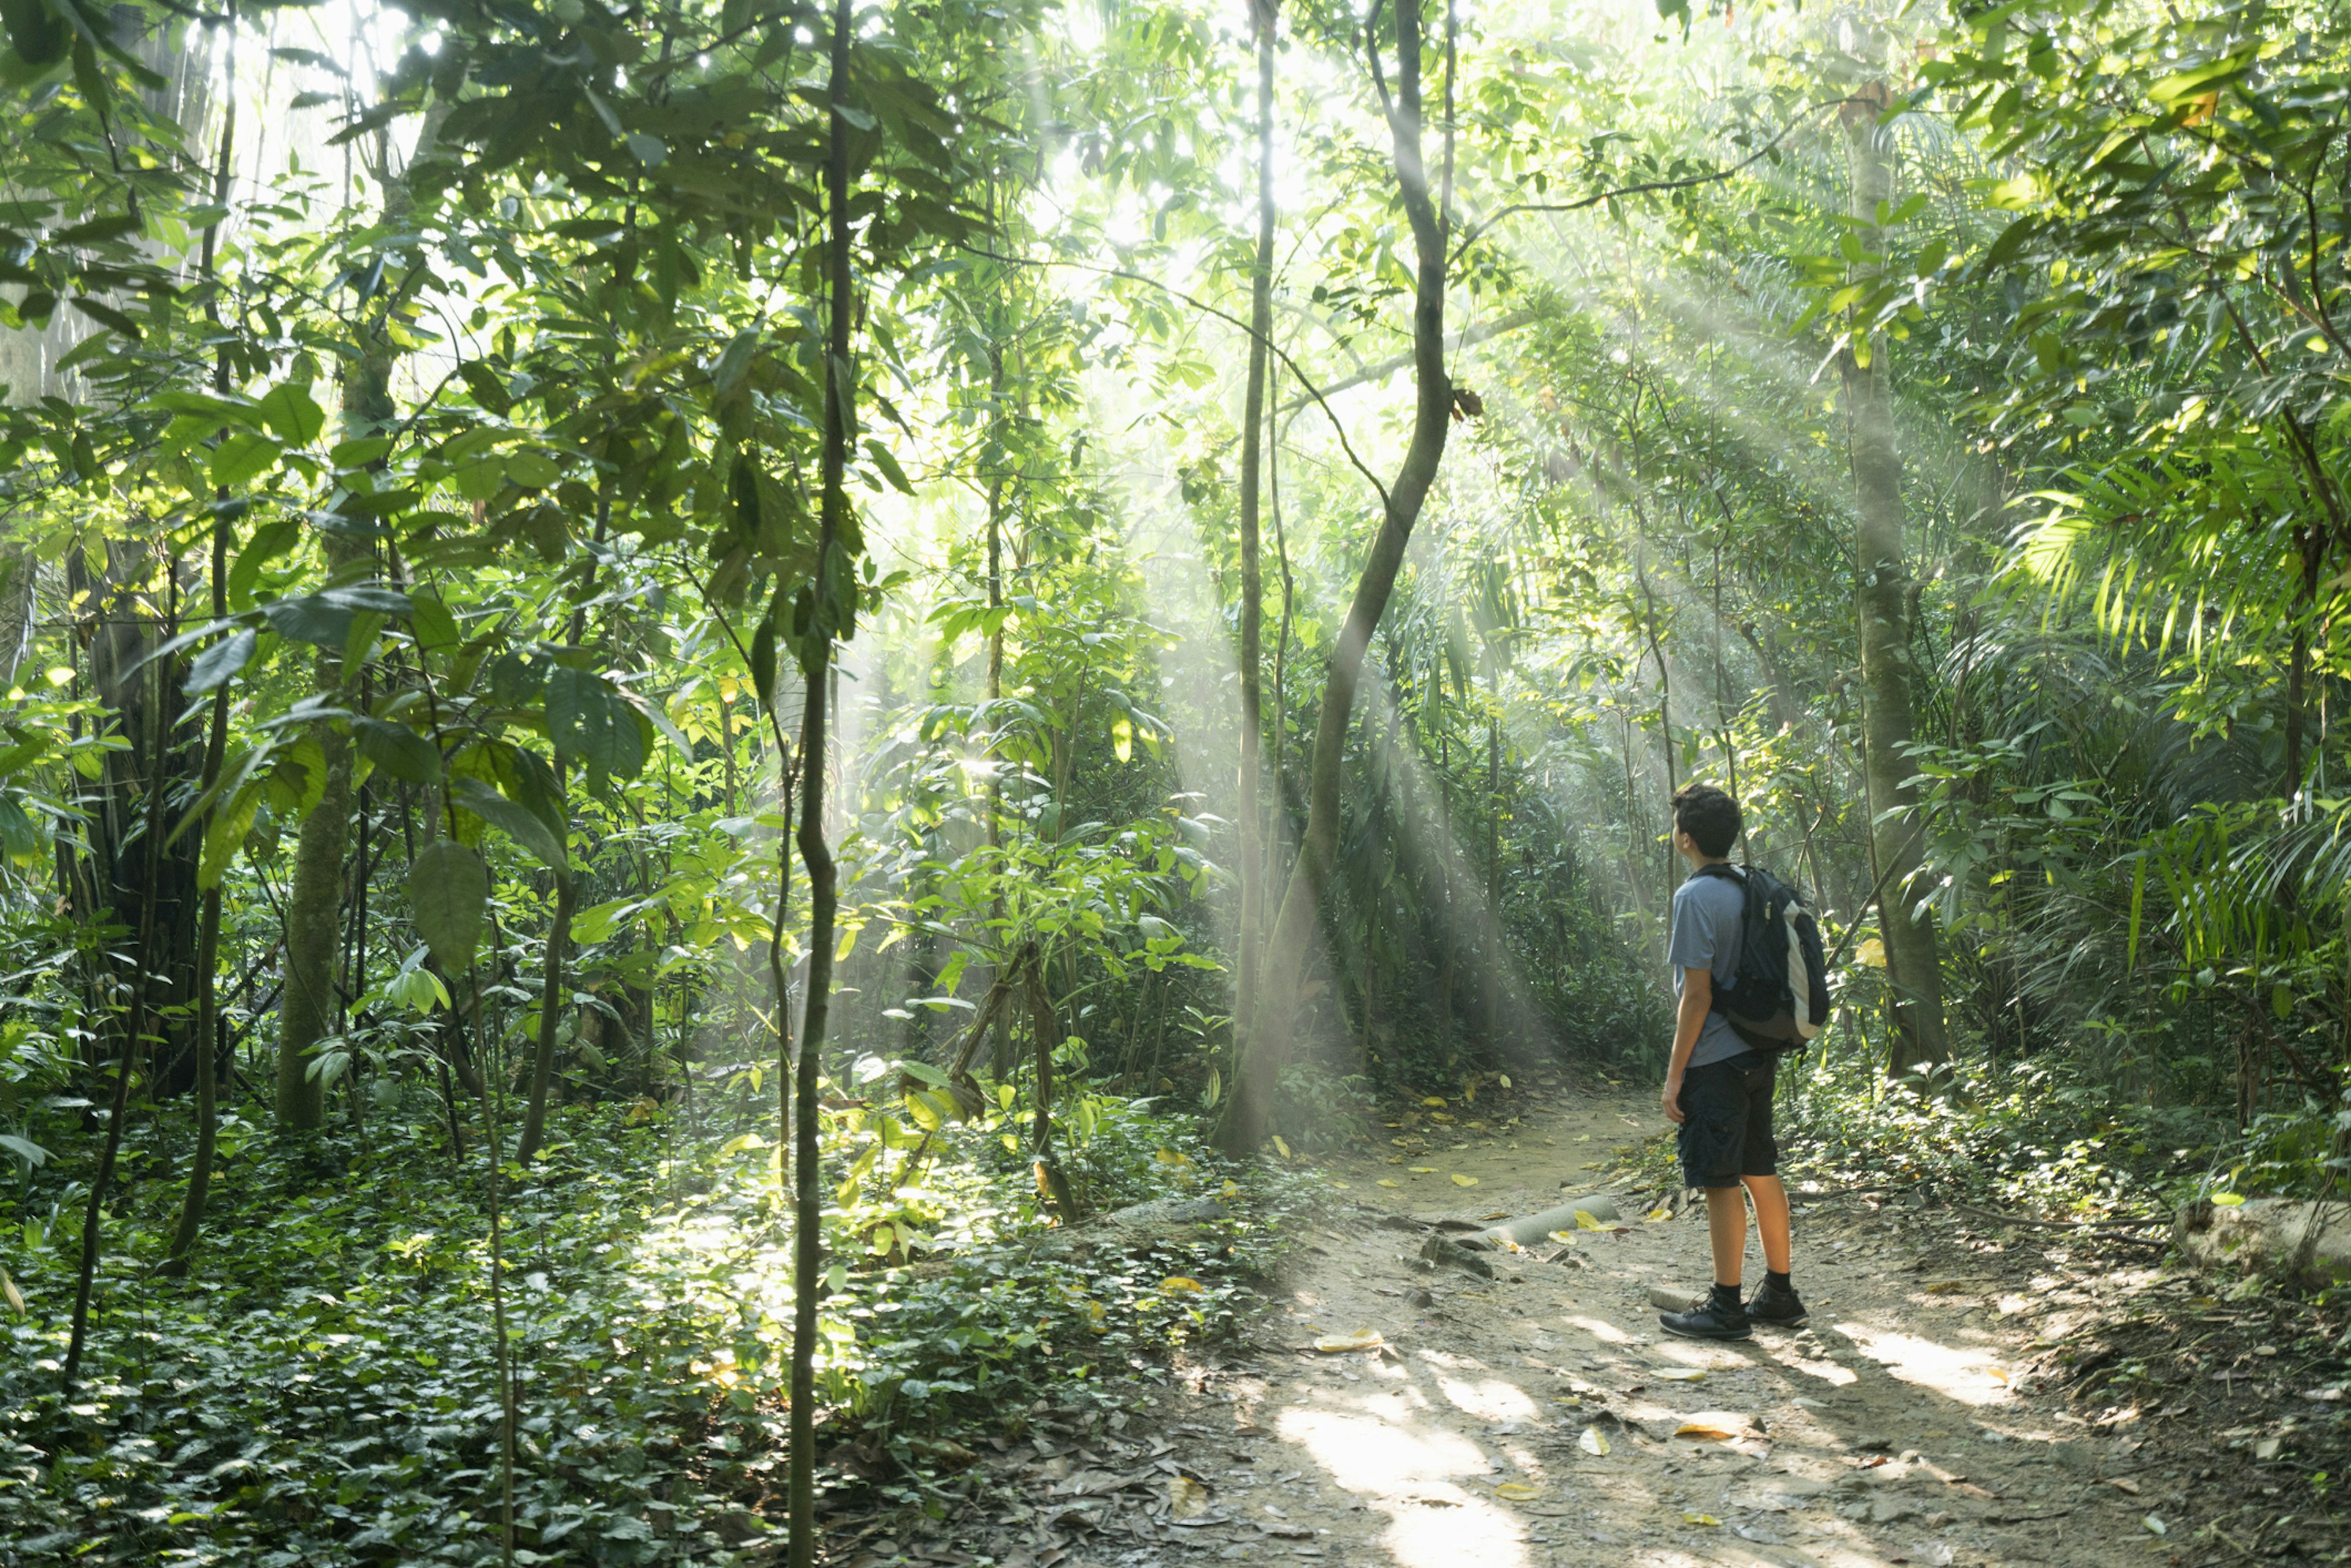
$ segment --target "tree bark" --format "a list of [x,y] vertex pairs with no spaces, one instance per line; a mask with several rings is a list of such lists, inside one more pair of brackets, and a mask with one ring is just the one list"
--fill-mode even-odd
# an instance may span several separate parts
[[557,1034],[566,989],[564,977],[575,902],[574,882],[569,872],[556,868],[556,902],[546,943],[540,1012],[523,1129],[517,1149],[517,1160],[524,1165],[534,1159],[543,1145],[547,1105],[551,1089]]
[[807,687],[803,707],[801,813],[797,838],[810,885],[810,937],[806,1003],[797,1065],[795,1163],[794,1328],[791,1351],[788,1495],[790,1568],[815,1568],[817,1542],[814,1478],[815,1403],[813,1360],[819,1331],[818,1293],[823,1268],[822,1201],[818,1094],[831,993],[838,873],[824,829],[829,674],[836,629],[831,619],[838,555],[853,529],[845,485],[854,410],[855,373],[850,357],[853,305],[850,234],[849,98],[852,16],[852,0],[834,0],[830,43],[828,136],[824,173],[826,227],[824,261],[828,338],[822,411],[821,507],[813,595],[817,620],[799,653]]
[[[1855,487],[1858,639],[1867,709],[1864,729],[1864,763],[1878,874],[1887,880],[1879,908],[1889,974],[1896,996],[1893,1040],[1886,1065],[1889,1081],[1910,1082],[1915,1069],[1947,1060],[1937,927],[1930,913],[1913,914],[1921,848],[1915,792],[1903,783],[1912,771],[1905,750],[1915,737],[1911,689],[1911,634],[1901,460],[1896,445],[1884,341],[1849,346],[1841,357],[1850,424],[1850,455]],[[1852,214],[1871,225],[1892,193],[1892,172],[1876,111],[1865,102],[1847,110],[1845,131],[1852,176]]]
[[1272,313],[1270,290],[1274,238],[1271,156],[1275,27],[1279,0],[1249,0],[1258,63],[1258,235],[1251,277],[1251,330],[1247,364],[1239,482],[1239,551],[1238,658],[1240,723],[1238,768],[1240,904],[1235,1019],[1246,1025],[1256,998],[1258,935],[1262,924],[1268,867],[1263,847],[1260,784],[1263,719],[1260,674],[1263,587],[1260,562],[1260,523],[1267,372]]
[[[1433,200],[1423,154],[1421,0],[1400,0],[1397,8],[1397,79],[1395,98],[1386,104],[1400,197],[1414,236],[1416,257],[1414,312],[1416,413],[1405,455],[1385,498],[1381,523],[1330,658],[1309,771],[1308,812],[1299,849],[1267,938],[1247,1043],[1217,1134],[1228,1151],[1253,1151],[1266,1136],[1277,1072],[1289,1056],[1308,949],[1337,849],[1343,752],[1368,643],[1386,608],[1409,541],[1445,452],[1454,396],[1444,365],[1444,319],[1449,225]],[[1366,31],[1375,79],[1385,96],[1374,29]]]

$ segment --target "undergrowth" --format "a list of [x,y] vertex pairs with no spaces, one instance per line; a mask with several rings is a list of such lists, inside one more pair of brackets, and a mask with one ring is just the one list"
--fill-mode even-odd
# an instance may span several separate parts
[[[10,1249],[28,1309],[7,1326],[0,1529],[13,1560],[319,1564],[495,1561],[500,1531],[499,1402],[480,1162],[458,1169],[433,1130],[381,1133],[364,1154],[328,1158],[318,1147],[251,1135],[228,1164],[211,1235],[190,1281],[155,1279],[174,1184],[145,1183],[110,1220],[99,1322],[79,1389],[62,1397],[58,1376],[77,1246],[68,1201],[35,1246]],[[520,1446],[514,1501],[523,1562],[726,1563],[769,1531],[758,1505],[781,1489],[791,1288],[772,1153],[757,1136],[687,1139],[640,1111],[572,1111],[543,1166],[510,1175],[505,1237]],[[1280,1249],[1286,1217],[1312,1197],[1311,1176],[1219,1161],[1188,1123],[1136,1103],[1105,1102],[1066,1157],[1094,1207],[1181,1193],[1223,1196],[1234,1218],[1148,1257],[1056,1244],[1027,1162],[998,1124],[951,1130],[912,1185],[852,1176],[858,1140],[844,1130],[827,1147],[839,1188],[826,1218],[831,1257],[818,1367],[825,1450],[855,1458],[821,1472],[827,1488],[878,1487],[887,1501],[934,1506],[968,1451],[956,1437],[1018,1429],[1039,1397],[1061,1408],[1117,1399],[1121,1385],[1155,1375],[1171,1347],[1223,1332]]]

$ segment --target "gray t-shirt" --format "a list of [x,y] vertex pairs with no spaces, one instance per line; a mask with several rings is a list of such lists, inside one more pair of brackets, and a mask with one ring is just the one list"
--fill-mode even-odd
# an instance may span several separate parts
[[[1681,998],[1687,968],[1709,968],[1718,989],[1734,984],[1740,957],[1745,893],[1739,882],[1711,874],[1688,876],[1673,895],[1668,958],[1677,1001]],[[1708,1012],[1687,1066],[1693,1068],[1733,1058],[1752,1049],[1733,1031],[1720,1012]]]

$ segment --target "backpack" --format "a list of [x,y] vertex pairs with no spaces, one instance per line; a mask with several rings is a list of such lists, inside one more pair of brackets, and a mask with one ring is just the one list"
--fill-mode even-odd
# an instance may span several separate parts
[[1740,953],[1733,986],[1715,988],[1709,1010],[1720,1013],[1735,1033],[1750,1047],[1769,1053],[1801,1049],[1823,1030],[1831,1010],[1824,953],[1817,923],[1796,889],[1759,867],[1736,868],[1726,862],[1709,862],[1691,874],[1720,877],[1740,885],[1744,898]]

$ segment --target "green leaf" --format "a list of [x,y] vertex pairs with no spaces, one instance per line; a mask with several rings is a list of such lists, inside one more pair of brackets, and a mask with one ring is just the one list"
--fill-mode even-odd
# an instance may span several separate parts
[[257,648],[258,632],[249,627],[237,629],[231,636],[204,650],[193,662],[183,689],[192,695],[214,692],[245,668]]
[[442,768],[440,752],[432,740],[402,724],[356,715],[350,724],[360,753],[381,771],[399,780],[426,786],[438,780]]
[[270,468],[277,461],[282,450],[277,442],[257,434],[239,434],[228,436],[214,453],[209,467],[209,475],[214,486],[233,489],[242,486]]
[[453,615],[438,594],[428,589],[421,589],[411,593],[412,621],[420,647],[426,651],[446,653],[459,647],[462,638]]
[[428,845],[415,857],[408,880],[412,922],[442,968],[454,974],[468,968],[473,962],[490,889],[487,868],[475,851],[445,837]]
[[481,779],[460,775],[452,780],[452,791],[455,804],[505,832],[526,850],[549,866],[560,870],[568,867],[568,856],[561,841],[532,810],[510,800]]
[[324,429],[326,414],[303,386],[289,382],[277,385],[259,402],[258,412],[266,426],[290,445],[302,446],[316,441]]
[[866,452],[888,482],[901,493],[910,496],[914,494],[914,488],[894,455],[880,441],[869,439],[865,444]]

